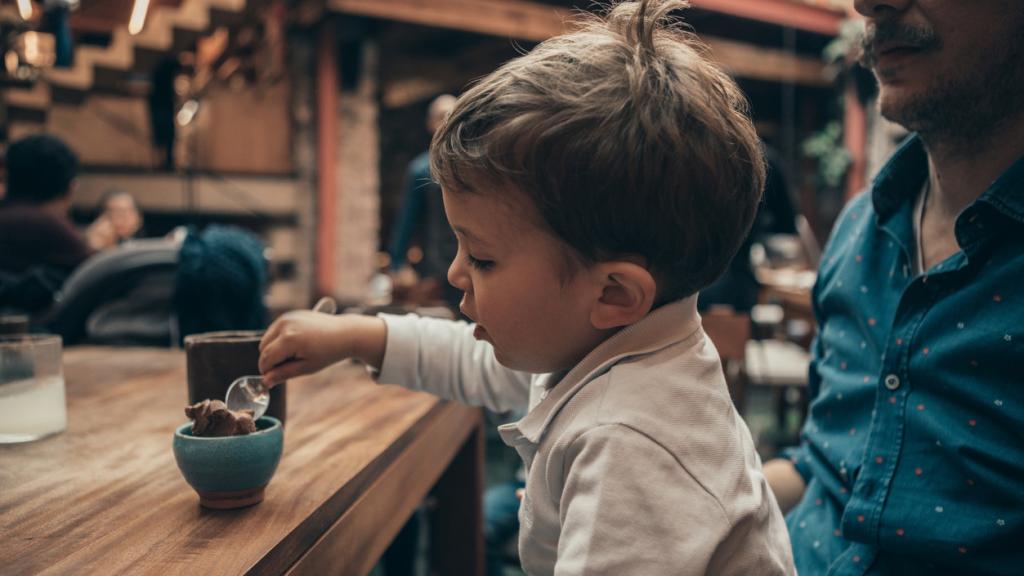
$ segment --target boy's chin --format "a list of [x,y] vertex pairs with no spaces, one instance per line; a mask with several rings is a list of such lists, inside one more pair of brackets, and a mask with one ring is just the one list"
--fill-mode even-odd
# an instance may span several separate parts
[[566,366],[554,359],[548,358],[531,358],[511,357],[497,348],[494,348],[495,360],[504,367],[516,371],[534,374],[543,374],[557,372],[570,369],[572,365]]

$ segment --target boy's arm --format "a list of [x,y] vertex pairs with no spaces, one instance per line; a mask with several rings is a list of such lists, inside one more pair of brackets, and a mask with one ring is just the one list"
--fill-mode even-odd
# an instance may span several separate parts
[[315,372],[336,362],[349,358],[356,358],[373,367],[380,367],[385,350],[387,328],[381,319],[369,316],[346,314],[336,316],[305,310],[299,310],[286,313],[269,327],[260,342],[259,369],[268,385],[273,386],[290,378]]
[[445,398],[487,408],[496,412],[527,408],[529,400],[530,374],[509,369],[497,363],[491,344],[472,338],[473,324],[413,316],[392,316],[384,315],[380,317],[387,325],[386,350],[378,379],[381,383],[396,383],[412,389],[423,390]]
[[611,424],[590,430],[575,440],[566,458],[565,482],[560,503],[561,533],[558,544],[558,555],[554,573],[559,576],[586,574],[644,575],[657,574],[696,575],[713,574],[792,574],[791,555],[781,517],[771,531],[765,530],[759,498],[751,503],[749,514],[731,519],[717,499],[668,451],[649,437],[627,426]]

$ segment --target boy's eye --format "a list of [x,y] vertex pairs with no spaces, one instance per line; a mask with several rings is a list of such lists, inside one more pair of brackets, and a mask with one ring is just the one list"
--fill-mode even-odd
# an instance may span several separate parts
[[494,262],[489,260],[484,260],[478,259],[467,253],[466,255],[468,263],[474,268],[480,270],[487,270],[494,266]]

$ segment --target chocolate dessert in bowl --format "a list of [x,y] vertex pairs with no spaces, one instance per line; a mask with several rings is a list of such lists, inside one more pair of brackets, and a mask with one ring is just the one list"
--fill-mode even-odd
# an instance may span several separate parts
[[198,494],[202,507],[218,509],[233,509],[256,504],[263,500],[265,488],[276,470],[283,448],[283,428],[279,420],[268,415],[254,420],[250,411],[231,412],[221,400],[204,400],[185,408],[185,414],[193,421],[177,428],[174,435],[173,449],[178,466],[186,480]]

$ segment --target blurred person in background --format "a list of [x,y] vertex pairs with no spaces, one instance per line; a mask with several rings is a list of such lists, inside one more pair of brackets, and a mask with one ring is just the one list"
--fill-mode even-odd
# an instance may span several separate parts
[[88,230],[88,238],[90,246],[94,249],[99,250],[110,248],[142,235],[143,219],[133,196],[125,191],[113,190],[105,194],[99,205],[99,214]]
[[822,260],[812,300],[819,327],[809,372],[810,410],[799,447],[766,464],[763,471],[787,516],[797,567],[801,574],[1020,574],[1024,561],[1024,440],[1024,393],[1019,368],[1024,362],[1024,111],[1024,4],[1020,0],[856,0],[855,7],[867,20],[863,60],[878,80],[880,113],[914,133],[893,155],[866,193],[854,198],[839,217]]
[[[408,164],[401,207],[394,223],[389,251],[394,300],[398,303],[409,301],[418,305],[429,305],[440,299],[445,301],[451,309],[457,310],[462,293],[447,282],[447,269],[457,251],[457,241],[449,225],[444,209],[440,187],[431,177],[429,163],[429,151],[423,151]],[[415,561],[424,512],[422,506],[403,527],[383,556],[382,562],[386,576],[402,576],[415,574]],[[456,97],[445,94],[435,98],[428,107],[426,127],[431,136],[443,124],[454,107]],[[423,258],[417,265],[419,274],[410,267],[406,256],[416,231],[422,231]]]
[[0,310],[34,313],[50,306],[65,279],[95,251],[86,238],[99,236],[101,226],[93,227],[84,235],[75,227],[68,214],[79,166],[78,156],[61,139],[48,134],[38,134],[24,137],[12,143],[4,154],[7,173],[6,192],[0,203]]
[[[442,299],[453,309],[457,310],[462,293],[447,282],[447,270],[457,251],[457,240],[450,227],[444,211],[440,186],[432,179],[429,166],[429,151],[424,151],[409,163],[406,178],[406,187],[402,202],[402,206],[394,224],[390,249],[390,266],[395,282],[396,296],[419,294],[415,299],[425,298]],[[454,106],[456,99],[453,95],[444,94],[434,99],[428,109],[426,127],[431,135],[444,123]],[[423,259],[417,265],[419,279],[403,271],[408,269],[406,255],[413,237],[418,230],[422,231]],[[424,305],[430,302],[417,302]]]

